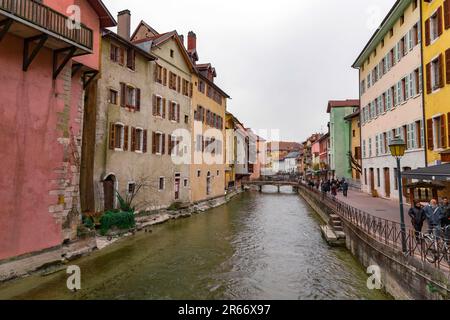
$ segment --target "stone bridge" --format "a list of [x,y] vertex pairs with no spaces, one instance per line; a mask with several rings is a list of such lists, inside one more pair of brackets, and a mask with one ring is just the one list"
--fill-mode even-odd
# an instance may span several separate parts
[[281,187],[285,186],[289,186],[293,188],[294,192],[298,191],[299,183],[298,181],[290,181],[262,180],[256,180],[254,181],[246,181],[241,183],[245,186],[253,186],[258,187],[260,192],[262,192],[263,185],[264,186],[273,186],[277,187],[278,191],[279,194],[280,192]]

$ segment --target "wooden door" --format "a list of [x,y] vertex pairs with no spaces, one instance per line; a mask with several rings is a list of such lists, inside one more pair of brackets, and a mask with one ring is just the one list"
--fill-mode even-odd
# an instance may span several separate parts
[[109,178],[103,182],[104,192],[104,210],[106,211],[115,209],[114,208],[114,181]]
[[375,189],[375,179],[374,170],[372,167],[370,170],[370,179],[371,193],[374,193]]
[[384,168],[384,176],[385,192],[385,196],[388,198],[390,198],[391,194],[390,179],[390,169],[388,168]]

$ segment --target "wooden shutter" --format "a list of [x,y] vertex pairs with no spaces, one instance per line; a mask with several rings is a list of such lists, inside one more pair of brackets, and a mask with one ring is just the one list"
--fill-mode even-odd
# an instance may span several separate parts
[[450,0],[445,0],[444,3],[444,25],[445,29],[449,29],[450,27]]
[[166,134],[161,134],[162,136],[162,149],[161,147],[162,151],[161,154],[164,155],[165,153],[165,146]]
[[136,111],[140,111],[141,101],[141,90],[138,88],[134,89],[136,90]]
[[115,55],[115,47],[112,43],[110,46],[110,60],[112,61],[116,61],[117,57]]
[[109,149],[114,150],[115,148],[115,125],[114,123],[110,123],[109,141]]
[[162,118],[164,118],[165,120],[166,114],[166,100],[165,97],[162,101],[162,116],[161,114]]
[[145,130],[143,132],[143,153],[147,153],[147,143],[148,139],[147,134],[148,136],[148,132],[149,131]]
[[177,119],[176,119],[179,124],[180,122],[180,104],[178,104],[176,105],[177,111],[177,116],[176,114]]
[[120,55],[119,64],[123,66],[125,62],[125,51],[123,47],[120,47],[119,52],[120,50]]
[[448,143],[449,148],[450,146],[450,112],[448,112],[447,115],[447,127]]
[[430,19],[427,19],[425,22],[425,42],[426,46],[429,46],[431,41],[430,36]]
[[426,66],[426,86],[427,92],[429,95],[432,91],[431,80],[431,63],[428,63]]
[[437,11],[437,15],[438,29],[438,36],[441,36],[443,32],[443,19],[442,10],[442,6],[440,6]]
[[167,70],[165,67],[163,70],[163,85],[166,86],[167,86]]
[[131,146],[130,151],[134,152],[136,149],[136,129],[133,127],[131,127]]
[[432,119],[428,119],[427,122],[427,146],[429,150],[434,150],[434,145],[433,128],[433,121]]
[[173,148],[174,146],[173,147],[172,135],[169,134],[168,137],[168,155],[171,155],[172,153]]
[[153,116],[157,115],[157,99],[156,95],[153,95],[152,98],[152,112]]
[[[450,49],[447,49],[445,53],[445,65],[446,71],[446,83],[449,84],[450,84]],[[447,1],[450,3],[450,0]]]
[[441,115],[441,148],[445,149],[446,147],[447,149],[446,139],[447,141],[446,128],[446,119],[445,115]]
[[152,154],[156,154],[156,146],[157,148],[156,139],[156,133],[154,132],[152,132]]
[[193,93],[193,83],[189,83],[189,97],[191,97],[192,99]]
[[120,103],[121,107],[125,107],[126,105],[126,84],[124,83],[120,83]]
[[181,91],[181,77],[179,76],[177,77],[178,79],[177,92],[180,93]]
[[153,74],[154,78],[154,82],[157,82],[158,78],[158,65],[156,62],[154,65],[154,76]]
[[173,104],[171,101],[168,101],[169,108],[168,109],[169,115],[168,113],[168,118],[169,120],[173,120],[174,119],[174,115]]
[[440,54],[439,58],[438,56],[439,75],[439,88],[443,88],[445,83],[444,82],[444,59],[443,54]]
[[128,126],[124,126],[124,151],[127,151],[128,149],[128,144],[129,132],[129,128]]

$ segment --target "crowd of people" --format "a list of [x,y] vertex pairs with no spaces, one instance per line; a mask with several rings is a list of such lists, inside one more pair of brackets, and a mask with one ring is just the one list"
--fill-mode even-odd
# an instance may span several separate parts
[[411,219],[411,222],[416,232],[418,237],[422,232],[425,221],[427,221],[428,227],[428,232],[438,237],[439,237],[443,231],[443,235],[447,240],[450,239],[450,206],[448,197],[444,197],[440,204],[437,199],[433,199],[427,204],[422,204],[419,200],[414,201],[413,207],[409,211],[408,213]]

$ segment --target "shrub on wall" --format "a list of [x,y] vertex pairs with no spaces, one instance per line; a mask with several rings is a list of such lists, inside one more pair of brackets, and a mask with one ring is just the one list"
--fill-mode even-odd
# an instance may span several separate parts
[[135,216],[133,212],[126,212],[122,211],[118,212],[110,211],[104,214],[100,220],[101,226],[100,232],[102,235],[106,235],[110,229],[115,228],[122,229],[122,230],[134,228],[135,226]]

